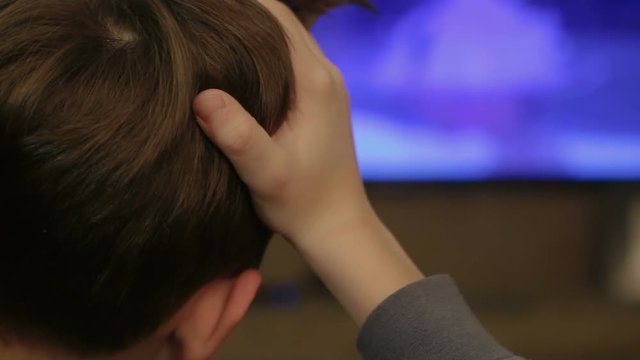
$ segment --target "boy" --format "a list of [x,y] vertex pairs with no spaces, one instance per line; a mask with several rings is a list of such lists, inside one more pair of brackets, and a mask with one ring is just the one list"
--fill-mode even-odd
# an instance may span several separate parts
[[[423,277],[373,212],[366,199],[353,154],[347,96],[336,70],[328,63],[296,17],[283,5],[274,1],[150,0],[118,1],[0,0],[0,100],[2,175],[2,296],[0,300],[0,359],[208,359],[247,311],[261,280],[256,268],[270,234],[250,205],[252,199],[262,221],[292,240],[359,324],[366,320],[360,345],[365,358],[411,358],[401,340],[380,342],[386,328],[398,326],[384,320],[385,311],[406,293],[436,283],[450,290],[456,314],[469,314],[462,319],[466,330],[443,332],[474,346],[475,359],[508,355],[472,318],[446,278],[417,282]],[[251,191],[252,198],[220,152],[201,133],[189,105],[199,90],[216,87],[230,94],[207,92],[196,100],[195,110],[202,126],[234,164]],[[431,343],[442,335],[441,331],[418,338],[427,352],[437,348]],[[235,97],[249,112],[225,122],[216,120],[241,109]],[[417,317],[400,325],[438,324]],[[283,27],[291,43],[289,53]],[[460,354],[454,341],[452,355]],[[413,283],[387,300],[391,294]]]

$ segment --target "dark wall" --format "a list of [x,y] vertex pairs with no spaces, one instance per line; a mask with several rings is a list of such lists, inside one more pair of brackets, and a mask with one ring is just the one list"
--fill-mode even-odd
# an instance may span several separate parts
[[601,287],[603,257],[609,231],[607,188],[600,185],[543,184],[427,185],[378,184],[369,186],[370,196],[381,217],[398,237],[411,255],[428,274],[451,273],[467,294],[480,297],[526,296],[577,292]]

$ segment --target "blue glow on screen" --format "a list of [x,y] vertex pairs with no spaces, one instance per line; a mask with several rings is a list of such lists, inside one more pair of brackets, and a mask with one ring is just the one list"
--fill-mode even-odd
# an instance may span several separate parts
[[332,12],[316,25],[314,33],[326,53],[343,71],[352,95],[354,125],[359,162],[366,180],[379,181],[462,181],[514,179],[531,180],[640,180],[640,1],[570,0],[545,1],[501,0],[377,0],[377,14],[355,7],[346,7]]

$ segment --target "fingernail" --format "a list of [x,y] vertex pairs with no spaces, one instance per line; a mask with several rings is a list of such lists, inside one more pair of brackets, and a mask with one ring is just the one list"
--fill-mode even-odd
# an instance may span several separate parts
[[195,113],[198,120],[205,123],[211,120],[211,119],[215,113],[221,110],[226,106],[226,102],[223,95],[219,93],[210,91],[204,93],[197,98],[194,107]]

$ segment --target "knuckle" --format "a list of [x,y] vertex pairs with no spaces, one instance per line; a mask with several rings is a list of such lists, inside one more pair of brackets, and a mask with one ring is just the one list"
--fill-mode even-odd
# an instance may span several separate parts
[[324,95],[334,95],[337,93],[341,93],[346,92],[346,83],[341,71],[333,64],[319,67],[311,72],[309,82],[313,90],[319,94]]
[[334,86],[335,80],[334,76],[330,70],[324,67],[319,68],[314,70],[311,75],[311,80],[313,88],[322,93],[332,90]]
[[284,193],[289,184],[290,179],[290,175],[286,168],[281,161],[273,161],[272,164],[268,183],[267,188],[268,193],[275,196]]
[[344,75],[343,74],[341,70],[336,67],[335,66],[335,70],[334,75],[336,78],[340,83],[344,83],[345,81]]
[[343,77],[341,70],[333,63],[331,62],[329,62],[328,69],[332,76],[336,79],[342,79]]
[[252,125],[247,121],[240,121],[236,124],[232,125],[232,129],[228,131],[225,147],[229,155],[236,156],[240,156],[245,154],[249,149],[253,140],[254,136],[254,131]]
[[343,74],[339,68],[332,64],[332,68],[331,72],[333,77],[334,83],[339,89],[344,89],[346,86],[346,82],[344,77]]

